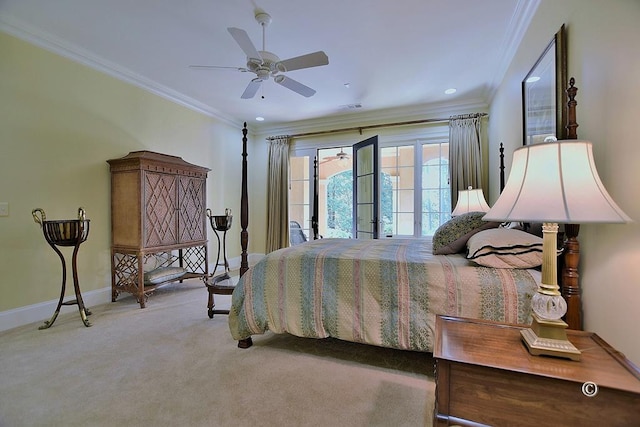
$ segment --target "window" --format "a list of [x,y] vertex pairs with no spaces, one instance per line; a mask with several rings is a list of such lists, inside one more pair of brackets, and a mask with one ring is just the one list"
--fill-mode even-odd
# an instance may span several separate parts
[[[338,173],[328,178],[326,186],[326,193],[323,197],[319,195],[326,203],[327,208],[326,223],[326,237],[348,238],[352,238],[353,187],[352,189],[353,175],[352,170],[347,170]],[[324,218],[321,213],[320,218]]]
[[298,222],[302,228],[304,233],[308,238],[314,234],[309,232],[311,216],[310,204],[312,195],[312,183],[309,177],[313,174],[312,167],[314,166],[309,167],[310,163],[310,156],[301,156],[290,158],[290,178],[289,203],[289,220]]
[[325,237],[350,238],[352,233],[353,190],[352,185],[352,147],[346,147],[322,148],[317,150],[318,164],[318,179],[319,183],[318,196],[318,212],[319,234]]
[[[410,144],[390,145],[381,148],[381,168],[384,176],[390,177],[392,186],[391,193],[392,212],[390,218],[385,217],[383,209],[383,236],[431,236],[440,225],[451,218],[451,210],[448,159],[448,142],[430,142],[416,141]],[[381,202],[384,204],[386,190],[383,184]]]
[[422,144],[422,202],[421,235],[426,236],[431,236],[441,224],[451,219],[451,194],[449,178],[448,143]]
[[[382,236],[405,235],[409,236],[414,235],[415,169],[415,150],[414,145],[401,145],[381,148],[381,167],[383,176],[381,188],[381,206],[390,205],[390,215],[385,215],[382,207]],[[389,182],[391,188],[383,183]]]
[[[382,237],[394,237],[431,236],[440,225],[451,218],[451,204],[449,176],[447,128],[425,139],[405,139],[398,141],[380,141],[380,160],[380,232]],[[299,149],[291,160],[291,180],[290,219],[300,222],[307,235],[312,237],[313,232],[309,232],[313,200],[313,157],[318,157],[318,214],[319,234],[325,237],[351,238],[353,193],[352,184],[352,147],[348,145],[328,148],[311,148]]]

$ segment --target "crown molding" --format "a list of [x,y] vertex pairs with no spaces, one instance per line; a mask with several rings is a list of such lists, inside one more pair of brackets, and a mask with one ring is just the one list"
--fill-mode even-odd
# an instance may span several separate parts
[[516,7],[512,16],[500,49],[502,53],[497,70],[490,84],[486,89],[485,97],[491,102],[508,69],[535,14],[542,0],[518,0]]
[[203,103],[140,75],[119,65],[91,53],[77,46],[63,41],[47,33],[26,24],[12,17],[0,14],[0,30],[15,37],[56,54],[130,84],[192,110],[216,119],[235,127],[242,127],[242,123]]
[[[492,99],[518,47],[541,0],[518,0],[518,4],[512,18],[510,28],[503,44],[504,48],[499,70],[490,86],[486,90],[489,95],[484,99],[460,100],[452,103],[424,104],[379,110],[337,113],[317,118],[293,122],[269,124],[248,123],[248,132],[250,136],[300,133],[314,131],[403,120],[425,119],[474,112],[485,112],[488,108],[487,100]],[[89,52],[76,45],[70,44],[14,18],[0,13],[0,30],[39,47],[125,82],[197,112],[216,119],[230,126],[240,128],[244,123],[214,108]]]

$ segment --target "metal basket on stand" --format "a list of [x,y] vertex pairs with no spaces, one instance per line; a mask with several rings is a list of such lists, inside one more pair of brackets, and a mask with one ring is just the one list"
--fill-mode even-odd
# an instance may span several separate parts
[[[46,329],[52,326],[58,315],[62,305],[78,305],[81,317],[85,326],[89,327],[91,324],[86,317],[92,313],[84,306],[80,290],[77,272],[77,253],[81,243],[85,242],[89,233],[89,221],[86,217],[85,210],[81,206],[78,210],[78,218],[71,220],[46,220],[46,215],[44,210],[40,208],[32,209],[33,220],[41,226],[45,239],[57,254],[60,258],[62,265],[62,280],[61,293],[57,307],[52,317],[42,325],[38,329]],[[57,246],[68,247],[74,247],[72,258],[72,265],[75,295],[76,299],[71,301],[63,302],[65,294],[66,284],[66,264],[64,256]]]

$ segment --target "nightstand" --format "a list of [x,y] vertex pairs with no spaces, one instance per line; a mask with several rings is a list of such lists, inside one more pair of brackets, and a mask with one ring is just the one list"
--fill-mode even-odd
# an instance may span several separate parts
[[436,318],[436,330],[434,351],[436,387],[436,400],[434,414],[434,426],[460,425],[469,426],[489,425],[494,426],[579,426],[586,425],[627,426],[640,425],[640,369],[595,334],[582,331],[567,331],[568,338],[582,353],[582,361],[530,355],[522,341],[520,331],[523,327],[486,321],[443,316]]

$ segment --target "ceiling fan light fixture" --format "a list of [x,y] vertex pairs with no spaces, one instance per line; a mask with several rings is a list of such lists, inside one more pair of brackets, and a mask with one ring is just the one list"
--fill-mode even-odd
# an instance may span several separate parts
[[265,27],[271,24],[272,20],[271,16],[267,13],[259,9],[258,8],[255,12],[255,19],[261,26]]

